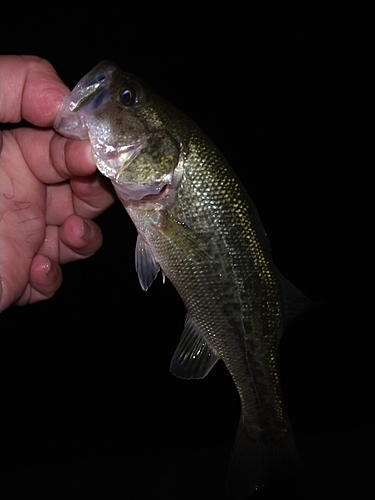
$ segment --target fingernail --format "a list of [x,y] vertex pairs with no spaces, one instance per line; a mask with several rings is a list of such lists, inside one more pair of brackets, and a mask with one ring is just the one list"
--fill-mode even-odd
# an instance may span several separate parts
[[82,228],[80,234],[80,238],[85,240],[89,240],[91,236],[92,232],[92,230],[90,224],[84,219],[82,219]]
[[89,177],[89,183],[92,188],[96,188],[101,187],[100,176],[100,175],[97,171],[96,173]]
[[43,268],[46,275],[50,273],[52,267],[50,259],[46,257],[45,263],[42,265],[41,266],[42,270]]

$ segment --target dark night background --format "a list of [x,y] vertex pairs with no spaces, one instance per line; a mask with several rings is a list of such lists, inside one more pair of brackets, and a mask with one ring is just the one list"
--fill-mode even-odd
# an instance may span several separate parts
[[[363,152],[371,137],[363,119],[366,102],[364,91],[369,72],[363,36],[366,14],[304,7],[296,10],[282,6],[237,8],[235,1],[223,9],[212,3],[212,8],[181,3],[161,9],[133,2],[101,6],[99,11],[51,5],[48,10],[18,13],[1,31],[1,53],[34,54],[48,58],[70,88],[101,59],[111,59],[141,77],[200,124],[226,155],[254,200],[272,244],[274,260],[284,275],[312,299],[323,303],[289,325],[280,346],[281,369],[285,399],[306,472],[301,486],[282,485],[261,490],[253,498],[337,498],[347,492],[357,499],[368,489],[374,468],[373,374],[374,326],[370,319],[373,303],[368,250],[371,237],[366,189],[370,182],[369,165]],[[110,499],[223,499],[226,468],[239,416],[239,401],[232,380],[220,362],[203,381],[182,381],[169,374],[169,363],[183,329],[185,310],[169,281],[163,286],[159,277],[146,294],[141,289],[133,266],[136,232],[121,205],[117,203],[97,220],[104,233],[104,246],[92,259],[63,266],[64,282],[54,299],[27,307],[12,307],[0,315],[1,342],[2,484],[8,492],[5,498],[87,498],[93,495]]]

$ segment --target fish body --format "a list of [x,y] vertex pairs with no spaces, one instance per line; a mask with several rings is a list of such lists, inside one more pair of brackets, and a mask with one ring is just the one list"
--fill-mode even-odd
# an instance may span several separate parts
[[172,282],[186,306],[187,314],[182,337],[171,362],[171,372],[178,377],[189,379],[204,378],[218,360],[222,359],[234,381],[241,400],[241,415],[227,476],[227,493],[231,498],[243,499],[299,461],[290,423],[283,404],[279,372],[277,347],[287,320],[309,306],[309,302],[296,288],[283,278],[273,263],[268,240],[254,205],[232,169],[218,149],[196,124],[155,93],[146,83],[105,60],[87,74],[66,97],[55,123],[55,128],[65,136],[90,140],[94,158],[98,169],[111,180],[118,196],[137,228],[136,267],[142,288],[146,291],[160,270]]

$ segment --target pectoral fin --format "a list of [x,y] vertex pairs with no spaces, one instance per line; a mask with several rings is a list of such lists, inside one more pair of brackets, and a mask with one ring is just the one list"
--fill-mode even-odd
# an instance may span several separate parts
[[187,313],[185,327],[179,344],[172,359],[170,367],[171,373],[177,377],[187,379],[197,379],[204,378],[214,365],[220,358],[216,352],[208,343],[196,329]]
[[136,269],[142,289],[146,291],[152,283],[156,277],[160,269],[159,263],[156,260],[148,244],[138,235],[136,244],[135,255],[135,265]]

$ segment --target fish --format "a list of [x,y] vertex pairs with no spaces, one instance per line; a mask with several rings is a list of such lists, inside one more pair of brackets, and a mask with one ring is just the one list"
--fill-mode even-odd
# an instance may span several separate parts
[[89,139],[95,164],[100,172],[109,179],[138,232],[135,253],[135,266],[142,289],[147,291],[159,272],[170,280],[184,302],[187,312],[182,336],[171,361],[170,369],[173,375],[185,379],[203,379],[219,360],[223,361],[236,386],[241,403],[241,413],[228,468],[226,488],[228,497],[238,500],[246,498],[264,485],[283,477],[288,471],[299,467],[299,458],[291,425],[283,402],[278,359],[278,344],[289,321],[312,305],[311,301],[284,277],[273,263],[270,244],[254,204],[234,171],[218,148],[199,127],[138,77],[124,71],[112,61],[103,61],[86,74],[64,99],[54,124],[56,131],[69,138]]

